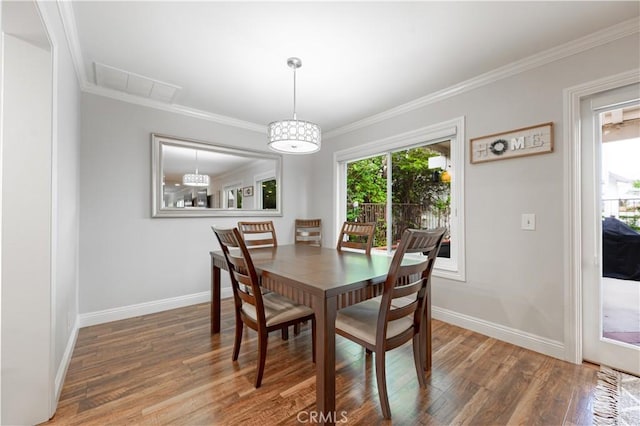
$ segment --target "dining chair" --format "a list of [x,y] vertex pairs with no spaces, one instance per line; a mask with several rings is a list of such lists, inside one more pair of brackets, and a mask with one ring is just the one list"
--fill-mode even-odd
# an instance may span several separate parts
[[321,219],[295,219],[295,244],[303,244],[317,246],[321,246],[322,238],[321,232],[322,230],[322,226]]
[[272,221],[253,222],[239,221],[238,224],[238,228],[243,239],[247,247],[269,247],[267,246],[277,247],[277,239],[274,225]]
[[351,222],[345,221],[340,232],[337,244],[337,250],[340,251],[344,248],[363,249],[368,256],[371,252],[376,223],[374,222]]
[[[438,228],[433,230],[421,230],[409,229],[405,230],[394,255],[385,281],[382,295],[350,306],[338,311],[336,321],[336,333],[363,346],[368,352],[375,352],[375,365],[378,391],[384,418],[391,419],[391,413],[386,386],[385,353],[413,339],[413,354],[415,367],[420,387],[426,387],[423,367],[425,360],[421,346],[430,344],[421,340],[420,327],[425,326],[422,322],[426,306],[430,301],[430,279],[436,257],[446,229]],[[419,253],[422,260],[418,263],[401,264],[407,253]]]
[[[277,240],[275,232],[275,228],[272,221],[253,222],[239,221],[238,224],[238,228],[246,246],[251,248],[260,247],[277,247]],[[288,340],[289,334],[287,328],[282,328],[282,340]],[[299,334],[300,328],[297,324],[294,328],[294,334]],[[269,293],[271,291],[260,287],[263,294]],[[250,287],[245,286],[246,290],[250,292],[251,291]]]
[[310,320],[312,324],[312,358],[315,363],[316,330],[315,325],[315,317],[312,309],[306,306],[298,304],[289,299],[274,292],[263,294],[260,290],[258,276],[249,251],[238,229],[221,229],[212,227],[224,254],[231,280],[234,301],[236,325],[234,345],[232,357],[233,361],[237,361],[241,344],[244,324],[258,333],[258,367],[256,372],[255,387],[260,388],[265,366],[268,338],[268,334],[273,331],[286,329],[291,325]]

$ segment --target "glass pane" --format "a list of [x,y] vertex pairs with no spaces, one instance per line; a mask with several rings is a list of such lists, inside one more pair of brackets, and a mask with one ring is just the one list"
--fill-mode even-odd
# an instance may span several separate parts
[[625,108],[601,113],[602,132],[601,139],[601,204],[602,226],[602,250],[601,311],[602,337],[633,345],[640,346],[640,261],[640,170],[637,160],[640,156],[640,126],[638,118],[640,114],[640,107],[636,105]]
[[386,248],[386,231],[387,227],[386,212],[387,174],[387,155],[382,155],[347,163],[347,208],[346,217],[348,221],[361,222],[375,222],[376,226],[373,247]]
[[451,166],[450,140],[434,144],[395,152],[392,155],[392,240],[395,246],[400,239],[405,229],[412,228],[424,229],[440,227],[446,227],[447,231],[443,245],[438,255],[440,257],[450,257],[450,230],[451,176],[449,171]]
[[227,203],[226,207],[229,208],[235,208],[236,204],[235,203],[235,191],[233,190],[228,190],[226,191],[227,197]]
[[276,209],[276,195],[277,187],[275,178],[270,180],[262,181],[262,209]]

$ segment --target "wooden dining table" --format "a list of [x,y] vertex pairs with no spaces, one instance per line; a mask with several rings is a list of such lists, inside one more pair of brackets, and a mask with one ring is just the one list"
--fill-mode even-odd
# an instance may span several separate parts
[[[317,247],[306,245],[281,245],[283,246],[250,249],[251,256],[263,287],[276,292],[313,309],[316,318],[316,403],[319,419],[324,424],[334,424],[336,420],[342,418],[336,409],[335,376],[335,326],[336,314],[339,309],[378,295],[382,293],[382,286],[391,262],[391,257],[383,255],[367,255],[357,252],[339,251],[334,248]],[[221,288],[221,269],[228,269],[222,250],[210,252],[212,269],[211,274],[212,297],[211,310],[211,334],[220,333]],[[431,368],[431,297],[428,293],[421,339],[425,372]],[[404,260],[410,264],[419,260]]]

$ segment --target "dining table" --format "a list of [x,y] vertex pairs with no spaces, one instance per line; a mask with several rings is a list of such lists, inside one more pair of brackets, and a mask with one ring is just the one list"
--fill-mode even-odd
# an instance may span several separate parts
[[[333,424],[341,419],[341,414],[336,409],[335,369],[336,355],[335,319],[339,309],[382,294],[382,289],[392,258],[385,254],[366,255],[362,253],[307,245],[293,244],[273,247],[250,248],[250,253],[257,273],[261,280],[262,287],[278,293],[313,309],[316,320],[316,405],[318,418],[322,424]],[[212,296],[211,311],[211,334],[220,333],[221,291],[221,270],[228,269],[222,250],[210,251]],[[425,318],[421,332],[421,347],[425,371],[431,370],[431,304],[430,285],[428,285]],[[405,259],[403,263],[416,263],[419,259]]]

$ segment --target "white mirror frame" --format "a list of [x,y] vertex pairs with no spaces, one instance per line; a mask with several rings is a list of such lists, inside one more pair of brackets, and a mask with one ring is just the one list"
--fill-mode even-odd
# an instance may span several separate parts
[[[221,145],[215,143],[151,133],[152,153],[152,218],[197,217],[228,217],[259,216],[282,216],[282,156],[271,152],[256,151]],[[163,168],[163,153],[162,146],[170,146],[237,156],[249,159],[264,160],[273,160],[275,167],[275,176],[277,188],[276,197],[276,209],[247,209],[196,207],[183,208],[177,207],[163,207],[163,179],[165,174]],[[254,178],[250,186],[255,187],[256,182]]]

